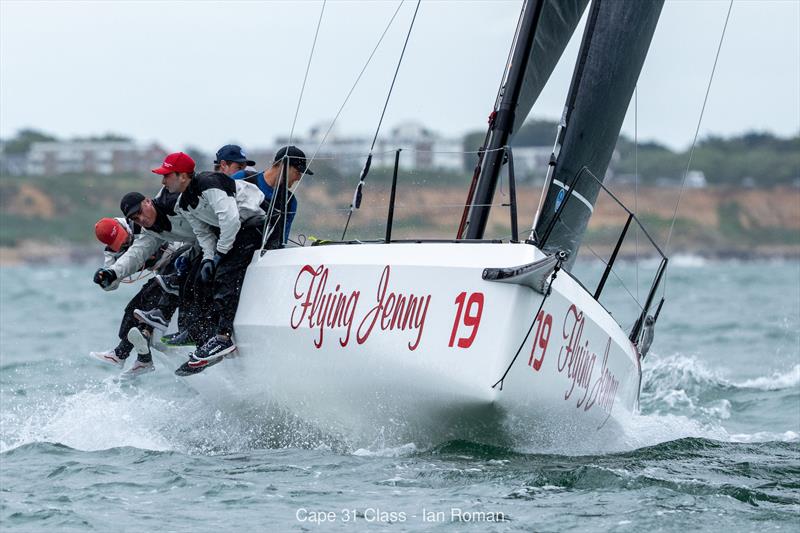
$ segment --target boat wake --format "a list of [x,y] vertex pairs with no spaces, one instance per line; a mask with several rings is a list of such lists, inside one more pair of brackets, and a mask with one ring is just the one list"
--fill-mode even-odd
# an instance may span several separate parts
[[653,357],[645,364],[640,405],[641,413],[627,420],[625,431],[628,444],[634,448],[653,445],[667,441],[690,437],[703,438],[731,442],[765,442],[769,441],[800,442],[800,428],[790,427],[778,432],[762,431],[751,433],[743,433],[726,427],[737,427],[736,419],[759,416],[766,409],[792,409],[800,399],[800,364],[787,371],[740,381],[731,381],[711,370],[695,358],[681,355]]
[[347,450],[338,438],[326,434],[286,413],[275,410],[264,411],[241,405],[220,404],[201,398],[172,377],[158,374],[134,384],[122,382],[115,378],[87,382],[79,389],[50,394],[32,402],[27,398],[12,398],[11,406],[4,408],[0,420],[0,454],[31,443],[53,443],[84,451],[95,451],[126,447],[158,451],[175,451],[187,454],[207,455],[233,453],[245,450],[269,448],[291,448]]
[[768,391],[772,391],[791,388],[800,385],[800,364],[796,364],[790,371],[784,373],[776,372],[768,377],[760,377],[746,380],[734,385],[740,388],[747,388],[758,389]]
[[[364,457],[405,457],[434,449],[442,443],[429,443],[423,439],[400,439],[389,420],[369,438],[337,435],[277,408],[213,400],[203,397],[162,371],[133,385],[115,379],[91,380],[35,399],[12,391],[3,391],[7,402],[0,419],[0,454],[27,444],[48,442],[86,451],[94,451],[123,447],[204,455],[234,453],[252,449],[283,448],[321,449]],[[750,433],[737,430],[735,419],[768,409],[795,409],[800,397],[800,364],[787,371],[740,381],[730,381],[712,371],[691,356],[675,355],[667,357],[651,357],[644,369],[640,414],[620,419],[619,437],[605,449],[597,449],[590,444],[556,439],[560,428],[516,428],[513,421],[504,422],[508,433],[521,437],[508,443],[508,448],[524,453],[553,453],[572,455],[628,451],[685,438],[699,438],[717,441],[747,443],[774,441],[800,442],[800,427],[787,427],[780,431],[758,431]],[[524,437],[533,433],[551,440],[543,447],[541,439]]]

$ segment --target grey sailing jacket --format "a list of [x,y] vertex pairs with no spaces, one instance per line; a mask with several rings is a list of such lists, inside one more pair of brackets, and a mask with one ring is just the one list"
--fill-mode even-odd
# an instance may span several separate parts
[[177,195],[170,194],[163,188],[153,201],[157,214],[156,222],[149,228],[143,228],[140,234],[126,252],[120,256],[110,268],[117,274],[117,280],[105,290],[112,290],[117,288],[120,280],[140,270],[148,259],[158,252],[159,248],[165,243],[171,244],[156,264],[165,265],[174,255],[176,250],[183,248],[185,244],[196,244],[197,240],[191,225],[187,219],[174,211]]
[[230,251],[242,223],[254,217],[263,217],[265,213],[261,206],[264,201],[264,196],[257,186],[242,180],[234,180],[224,174],[216,172],[203,172],[194,177],[187,188],[178,199],[175,211],[189,221],[202,250],[204,259],[212,259],[216,253],[225,254]]

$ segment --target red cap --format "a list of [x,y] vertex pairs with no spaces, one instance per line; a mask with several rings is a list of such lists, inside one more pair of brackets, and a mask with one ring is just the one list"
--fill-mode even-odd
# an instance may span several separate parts
[[123,244],[126,242],[129,236],[128,231],[116,220],[112,218],[102,218],[95,224],[95,233],[99,241],[107,245],[113,252],[118,252]]
[[186,154],[182,152],[178,152],[167,155],[161,166],[152,170],[152,172],[161,175],[169,174],[174,172],[181,173],[190,173],[194,172],[195,166],[194,160]]

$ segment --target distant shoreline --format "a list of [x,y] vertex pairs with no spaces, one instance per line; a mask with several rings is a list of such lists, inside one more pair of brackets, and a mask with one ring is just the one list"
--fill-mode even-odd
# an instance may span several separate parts
[[[44,265],[54,265],[103,264],[102,246],[94,244],[56,244],[33,241],[26,241],[17,246],[11,247],[0,247],[0,267]],[[670,258],[683,257],[699,258],[706,260],[735,260],[748,261],[771,260],[800,260],[800,246],[792,245],[769,245],[750,250],[740,249],[675,249],[668,254]],[[618,258],[624,261],[632,261],[636,259],[636,253],[629,251],[620,251]],[[591,255],[586,249],[582,249],[582,256],[590,257]],[[640,254],[639,259],[647,259],[648,255]],[[598,250],[595,246],[595,250],[604,252],[607,250]]]

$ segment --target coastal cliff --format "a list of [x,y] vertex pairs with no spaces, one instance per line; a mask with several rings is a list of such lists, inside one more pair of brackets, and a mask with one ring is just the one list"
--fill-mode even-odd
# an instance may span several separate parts
[[[160,185],[155,177],[73,177],[13,178],[4,175],[0,180],[0,265],[28,262],[81,260],[100,252],[100,246],[94,239],[93,226],[100,217],[119,215],[118,199],[127,192],[137,190],[154,195]],[[711,257],[800,257],[800,189],[788,185],[769,188],[710,187],[683,191],[668,251]],[[398,184],[393,238],[453,238],[462,212],[466,184],[440,183]],[[340,237],[353,189],[308,179],[298,193],[300,208],[292,233],[323,238],[335,239]],[[609,187],[629,209],[636,211],[641,221],[660,246],[666,241],[679,193],[678,188],[616,186],[612,183]],[[376,239],[384,236],[389,185],[383,181],[368,183],[362,208],[354,217],[347,238]],[[606,249],[614,244],[627,215],[607,197],[601,195],[584,242],[595,249]],[[486,237],[508,239],[510,230],[507,188],[500,187],[495,197],[495,204]],[[526,238],[541,190],[538,186],[520,185],[517,190],[520,236]],[[623,253],[631,246],[627,241]]]

